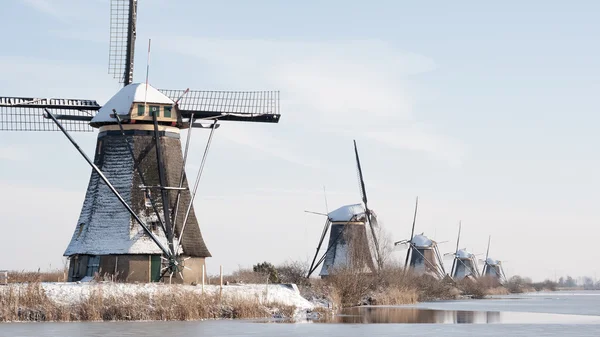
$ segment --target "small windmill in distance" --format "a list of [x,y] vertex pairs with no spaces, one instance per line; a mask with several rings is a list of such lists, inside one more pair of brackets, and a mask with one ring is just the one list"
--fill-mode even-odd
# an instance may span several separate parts
[[490,277],[497,280],[500,284],[504,284],[506,281],[506,277],[502,265],[502,261],[493,259],[489,257],[489,253],[491,240],[491,234],[488,239],[488,245],[486,253],[486,257],[483,262],[484,264],[482,274],[483,276]]
[[393,244],[400,249],[407,249],[407,253],[404,266],[405,266],[405,270],[410,270],[417,274],[428,274],[440,279],[444,278],[446,274],[443,264],[442,258],[439,251],[437,242],[430,239],[422,233],[414,236],[418,207],[418,197],[416,197],[415,209],[410,239],[398,241]]
[[457,239],[456,248],[454,253],[444,254],[444,256],[453,256],[453,262],[450,275],[455,280],[460,280],[464,278],[471,278],[475,279],[479,277],[479,272],[477,266],[475,255],[469,252],[465,249],[459,249],[461,230],[462,225],[459,221],[459,227]]
[[[333,269],[350,267],[361,272],[370,273],[376,273],[381,267],[383,263],[378,238],[379,226],[375,212],[368,207],[368,200],[359,156],[357,148],[356,141],[354,141],[354,148],[361,194],[363,204],[356,204],[346,205],[326,214],[327,218],[311,265],[307,274],[307,278],[311,276],[318,267],[323,264],[319,274],[322,278],[328,276]],[[325,252],[319,257],[320,251],[328,231],[329,231],[329,240]]]

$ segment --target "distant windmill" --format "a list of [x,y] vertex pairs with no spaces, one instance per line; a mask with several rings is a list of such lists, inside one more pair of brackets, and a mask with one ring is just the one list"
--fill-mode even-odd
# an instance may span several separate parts
[[418,274],[429,274],[440,279],[444,278],[446,274],[438,247],[437,242],[430,239],[422,233],[414,236],[418,206],[418,196],[416,202],[410,239],[398,241],[394,243],[394,246],[403,249],[408,249],[405,262],[405,269],[410,270]]
[[483,261],[484,265],[482,273],[483,276],[489,277],[493,278],[497,280],[501,283],[506,283],[506,277],[502,265],[502,261],[493,259],[489,257],[490,244],[491,240],[491,235],[488,240],[488,244],[485,261]]
[[[355,204],[343,206],[327,214],[327,219],[324,227],[313,260],[306,277],[310,277],[319,265],[323,264],[319,276],[324,277],[329,275],[330,271],[336,268],[350,267],[360,271],[375,273],[382,266],[382,261],[377,234],[379,226],[375,212],[368,207],[366,190],[356,143],[354,140],[354,147],[361,193],[363,204]],[[324,253],[319,257],[320,251],[328,231],[329,231],[329,241]]]
[[[82,209],[71,240],[64,254],[69,258],[69,281],[77,281],[101,272],[115,275],[118,279],[130,282],[162,281],[165,276],[178,282],[196,282],[205,264],[205,258],[211,255],[203,239],[193,208],[199,181],[218,121],[240,121],[278,123],[279,117],[279,92],[243,92],[221,91],[158,90],[146,83],[133,83],[134,53],[136,34],[137,0],[111,0],[109,73],[125,85],[103,107],[94,100],[43,98],[0,97],[0,131],[62,131],[93,169]],[[185,172],[192,128],[210,128],[210,133],[192,193],[189,188]],[[96,127],[99,131],[93,161],[87,156],[70,135],[68,131],[93,131]],[[185,153],[181,149],[180,129],[188,129]]]
[[453,262],[450,275],[455,280],[460,280],[464,278],[472,278],[476,279],[479,275],[479,272],[477,268],[477,262],[474,254],[470,253],[465,249],[459,249],[460,238],[461,232],[461,224],[459,221],[459,228],[458,232],[456,248],[454,253],[446,254],[445,255],[453,256]]

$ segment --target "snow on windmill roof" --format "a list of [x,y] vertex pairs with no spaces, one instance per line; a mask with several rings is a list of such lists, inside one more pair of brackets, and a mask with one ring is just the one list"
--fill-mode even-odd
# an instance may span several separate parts
[[131,107],[134,102],[144,102],[158,104],[173,104],[174,102],[168,97],[150,85],[147,86],[147,92],[146,92],[146,83],[133,83],[124,87],[119,91],[101,107],[96,115],[92,118],[91,123],[117,122],[115,118],[110,117],[113,112],[113,108],[120,115],[125,114],[129,114]]
[[473,255],[473,254],[469,252],[465,249],[462,249],[457,251],[456,256],[460,259],[470,259]]
[[425,236],[426,235],[421,234],[419,235],[415,235],[411,241],[415,246],[420,248],[422,247],[424,248],[431,247],[433,243],[434,242]]
[[487,264],[492,265],[496,265],[500,264],[500,261],[499,260],[495,260],[491,258],[487,258],[486,261]]
[[354,204],[350,205],[346,205],[339,208],[329,213],[328,212],[328,217],[331,222],[347,222],[352,220],[355,216],[360,215],[366,213],[362,205],[363,204]]

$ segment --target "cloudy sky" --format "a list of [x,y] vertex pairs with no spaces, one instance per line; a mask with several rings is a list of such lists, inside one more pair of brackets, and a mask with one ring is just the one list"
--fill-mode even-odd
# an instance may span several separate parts
[[[443,253],[453,249],[459,219],[463,224],[462,246],[476,253],[485,253],[488,234],[492,236],[491,256],[505,261],[505,272],[540,279],[568,274],[575,276],[600,272],[596,242],[600,235],[599,125],[600,51],[598,44],[600,3],[593,1],[507,1],[485,4],[479,1],[430,2],[276,1],[192,1],[140,0],[138,10],[138,38],[134,81],[144,81],[147,39],[152,39],[150,83],[157,88],[212,90],[280,90],[283,117],[278,125],[224,123],[216,134],[195,205],[205,240],[213,256],[207,261],[209,273],[217,273],[220,264],[228,272],[262,261],[306,260],[312,257],[324,220],[303,210],[326,211],[322,188],[326,187],[329,209],[360,201],[351,140],[358,141],[370,204],[395,241],[409,237],[415,196],[421,199],[416,231],[440,240]],[[0,13],[0,28],[5,34],[0,51],[0,95],[87,98],[105,103],[121,86],[108,75],[109,0],[10,0]],[[0,198],[1,212],[0,269],[46,269],[60,265],[80,211],[91,170],[61,133],[1,132],[0,141]],[[188,174],[195,177],[208,133],[197,130],[194,134]],[[88,153],[93,151],[96,133],[74,135]]]

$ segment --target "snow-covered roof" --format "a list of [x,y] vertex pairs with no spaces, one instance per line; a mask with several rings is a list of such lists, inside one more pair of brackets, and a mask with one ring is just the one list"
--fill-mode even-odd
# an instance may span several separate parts
[[495,260],[491,258],[488,257],[486,260],[486,263],[490,265],[499,265],[500,263],[500,261],[499,260]]
[[457,251],[456,256],[461,259],[470,259],[473,255],[473,254],[469,252],[465,249],[461,249]]
[[343,206],[327,214],[330,221],[334,222],[351,221],[354,216],[364,214],[365,212],[364,208],[363,208],[362,204],[354,204],[350,205]]
[[115,121],[117,120],[109,116],[113,113],[113,108],[119,114],[128,114],[134,102],[142,103],[144,102],[158,104],[173,104],[174,102],[168,97],[150,85],[147,86],[147,92],[145,83],[133,83],[124,87],[99,109],[98,113],[92,118],[91,123],[117,122]]
[[414,236],[411,242],[417,247],[421,247],[425,248],[427,247],[431,247],[433,243],[434,242],[425,236],[425,235],[420,234]]

